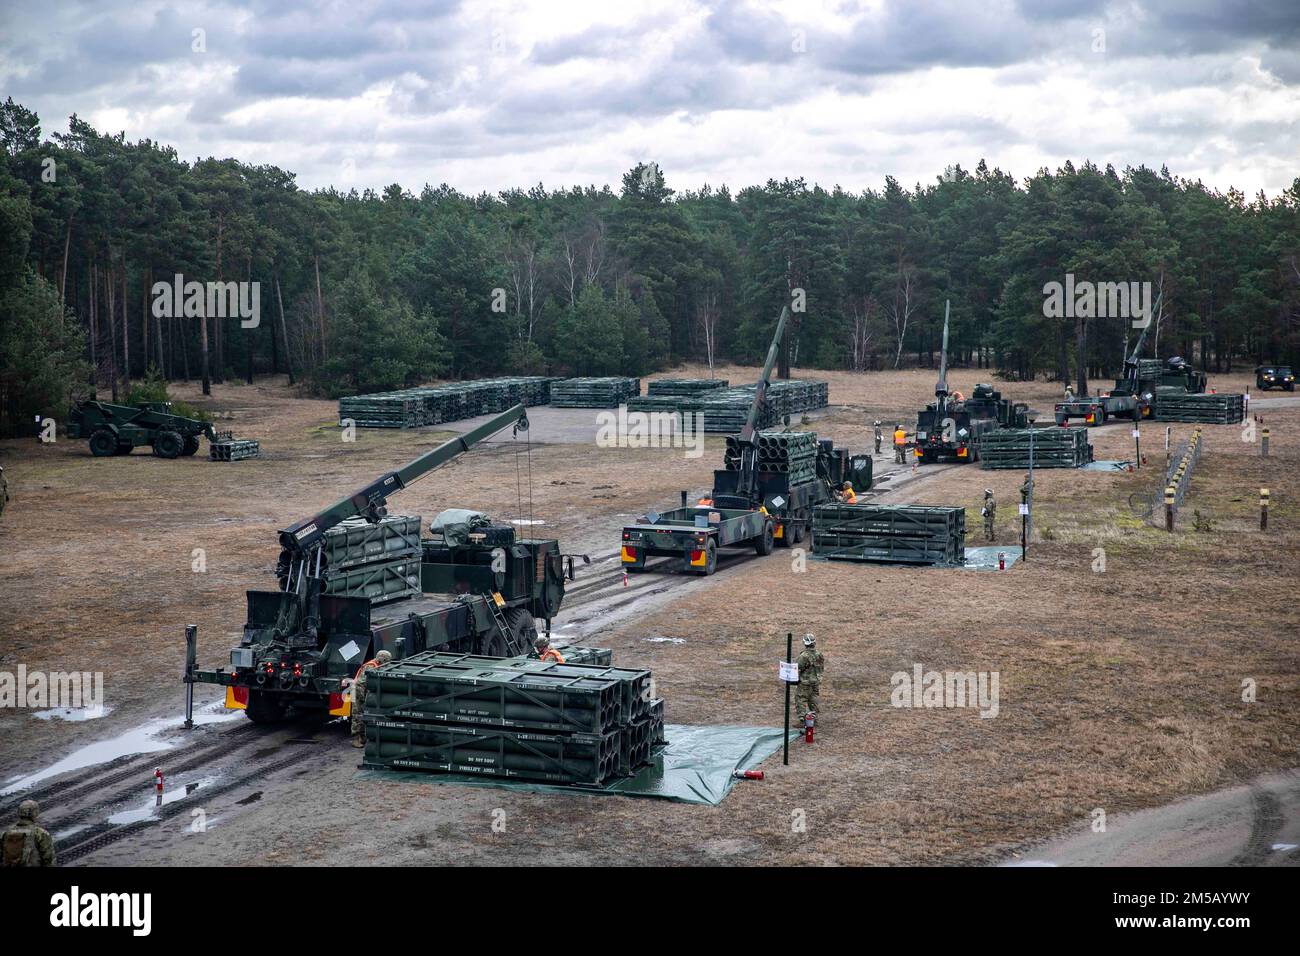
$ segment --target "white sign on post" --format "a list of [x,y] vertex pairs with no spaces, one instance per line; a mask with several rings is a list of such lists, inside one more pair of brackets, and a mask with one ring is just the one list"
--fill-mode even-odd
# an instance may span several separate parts
[[1022,516],[1027,516],[1029,513],[1029,506],[1025,503],[1021,503],[1019,506],[1019,514]]
[[1137,428],[1133,428],[1130,436],[1136,439],[1140,438],[1140,430]]
[[779,672],[780,680],[787,683],[799,683],[799,668],[797,662],[786,662],[782,661],[779,665]]

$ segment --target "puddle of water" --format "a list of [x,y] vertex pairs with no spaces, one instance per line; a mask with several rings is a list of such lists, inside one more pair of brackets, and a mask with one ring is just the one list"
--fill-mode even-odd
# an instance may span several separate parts
[[[139,807],[114,813],[107,818],[108,823],[118,825],[133,823],[155,818],[158,809],[156,795],[151,795],[145,803]],[[163,796],[163,805],[185,798],[201,787],[215,782],[216,776],[208,776],[179,787],[165,789]]]
[[545,521],[541,519],[536,519],[532,520],[526,519],[511,519],[511,523],[517,525],[544,525]]
[[53,835],[56,840],[62,840],[68,837],[89,828],[90,824],[81,824],[60,831],[56,831]]
[[1057,867],[1058,864],[1048,861],[1024,860],[1026,861],[1020,861],[1002,864],[1003,866],[1012,868],[1019,867]]
[[641,640],[652,643],[667,643],[681,645],[686,643],[686,639],[666,637],[648,637]]
[[1278,852],[1285,852],[1293,850],[1297,848],[1297,844],[1280,843],[1272,845],[1271,850]]
[[[169,750],[184,738],[158,739],[163,732],[183,726],[183,717],[179,717],[155,719],[131,729],[115,737],[93,743],[79,749],[53,764],[32,774],[10,778],[0,793],[6,795],[29,788],[42,781],[67,772],[94,766],[126,756]],[[218,703],[194,713],[195,726],[224,722],[240,718],[240,711],[228,711]]]
[[43,720],[59,719],[67,721],[78,722],[96,719],[106,716],[112,712],[112,708],[102,705],[92,708],[62,708],[33,712],[31,716]]

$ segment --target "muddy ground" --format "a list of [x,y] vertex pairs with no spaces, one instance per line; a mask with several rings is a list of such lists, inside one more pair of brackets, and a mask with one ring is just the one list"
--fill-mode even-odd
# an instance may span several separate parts
[[[404,492],[392,509],[430,517],[446,506],[478,507],[499,517],[537,520],[570,551],[593,555],[557,624],[563,634],[614,649],[616,663],[652,668],[671,723],[780,725],[782,696],[774,671],[787,632],[815,631],[829,660],[817,743],[793,747],[790,767],[768,760],[766,781],[740,784],[717,809],[611,797],[548,796],[359,778],[342,730],[283,731],[175,776],[173,786],[211,787],[207,832],[191,832],[191,814],[178,814],[80,859],[86,863],[720,863],[855,864],[988,862],[1010,858],[1048,837],[1087,832],[1098,808],[1115,816],[1300,766],[1300,655],[1295,642],[1300,407],[1287,402],[1259,409],[1273,433],[1269,460],[1233,426],[1210,426],[1187,504],[1172,537],[1142,517],[1164,463],[1164,425],[1142,426],[1148,466],[1132,473],[1042,472],[1029,560],[1005,573],[826,563],[781,550],[765,560],[732,558],[709,580],[646,573],[623,586],[613,556],[622,523],[708,485],[723,439],[710,436],[701,459],[675,451],[596,448],[595,412],[537,408],[529,447],[503,437]],[[143,449],[128,458],[92,459],[82,442],[0,442],[13,500],[0,523],[0,669],[104,671],[108,716],[90,721],[41,720],[24,710],[0,711],[0,779],[34,773],[83,746],[179,711],[184,624],[199,624],[201,663],[223,662],[243,623],[245,589],[274,587],[275,532],[438,442],[448,431],[359,431],[356,443],[341,442],[333,403],[296,397],[278,380],[218,387],[204,405],[220,414],[219,426],[262,442],[263,458],[239,463],[154,459]],[[870,420],[910,419],[933,392],[933,371],[829,374],[832,408],[812,415],[811,428],[856,450],[868,444]],[[999,542],[1012,543],[1019,474],[934,465],[881,483],[884,501],[966,505],[974,544],[982,488],[993,486],[1000,503]],[[990,720],[973,710],[891,707],[892,674],[924,669],[998,672],[1000,712]],[[50,811],[52,831],[149,798],[146,779],[138,791],[112,791],[122,805]],[[1132,457],[1129,424],[1093,431],[1098,458]],[[1050,413],[1057,385],[1003,382],[1003,393]],[[1269,531],[1258,531],[1258,487],[1273,491]],[[967,392],[988,373],[956,370],[951,384]],[[1243,390],[1246,376],[1214,376],[1219,391]],[[724,368],[719,376],[751,381],[757,370]],[[1173,425],[1175,446],[1193,428]],[[213,740],[223,724],[194,731]],[[175,392],[199,403],[196,387]]]

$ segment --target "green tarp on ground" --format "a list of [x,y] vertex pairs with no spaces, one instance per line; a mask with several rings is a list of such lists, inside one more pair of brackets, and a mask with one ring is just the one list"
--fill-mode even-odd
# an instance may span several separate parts
[[[607,794],[665,799],[675,802],[709,805],[719,805],[735,783],[734,772],[754,768],[781,748],[783,731],[778,728],[755,727],[675,725],[665,725],[666,745],[653,756],[651,762],[632,777],[616,779],[602,786],[563,786],[467,775],[365,769],[358,771],[358,779],[394,779],[428,784],[484,787],[525,792],[598,795]],[[791,740],[802,733],[791,731]]]

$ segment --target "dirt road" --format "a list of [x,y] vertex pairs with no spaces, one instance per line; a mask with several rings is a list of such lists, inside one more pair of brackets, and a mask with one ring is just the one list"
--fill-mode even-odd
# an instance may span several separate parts
[[[555,625],[562,636],[613,648],[616,662],[651,668],[672,722],[780,725],[782,717],[775,667],[787,631],[815,630],[829,661],[819,742],[713,809],[611,798],[551,796],[360,778],[342,727],[249,730],[208,710],[196,731],[179,731],[183,625],[200,625],[200,661],[223,661],[243,622],[244,590],[269,585],[276,557],[275,532],[428,448],[449,431],[361,432],[355,444],[341,443],[332,404],[294,396],[278,383],[219,387],[209,404],[236,433],[261,440],[264,458],[232,464],[148,458],[93,459],[79,443],[0,442],[14,501],[0,525],[0,670],[94,670],[105,674],[106,716],[77,722],[0,709],[0,772],[9,786],[67,760],[61,776],[33,781],[70,862],[178,864],[528,862],[556,863],[993,863],[1084,824],[1099,805],[1114,819],[1292,767],[1300,747],[1300,653],[1293,644],[1300,413],[1289,405],[1268,410],[1273,452],[1268,460],[1233,427],[1212,427],[1177,533],[1171,537],[1132,510],[1161,481],[1163,427],[1147,426],[1148,467],[1132,473],[1042,472],[1030,561],[1005,574],[796,561],[796,552],[727,555],[711,579],[657,573],[623,579],[615,555],[619,527],[637,515],[708,487],[723,439],[712,435],[698,459],[676,450],[595,447],[595,413],[536,408],[528,446],[504,440],[474,452],[407,491],[395,509],[430,518],[445,506],[476,507],[558,537],[567,551],[590,553]],[[811,417],[811,427],[853,450],[867,447],[870,421],[906,419],[932,394],[933,372],[829,374],[833,407]],[[1004,506],[1000,540],[1014,540],[1018,474],[947,465],[897,471],[883,454],[878,492],[887,501],[966,505],[973,529],[983,487],[992,485]],[[891,705],[891,678],[915,666],[1000,673],[1002,702],[996,720],[962,709],[902,709]],[[1090,433],[1100,459],[1132,456],[1128,426],[1115,424]],[[1045,408],[1057,391],[1047,383],[1002,384],[1004,393]],[[1259,536],[1255,500],[1259,486],[1274,490],[1269,536]],[[152,772],[164,767],[168,802],[153,811]],[[966,390],[988,373],[959,369],[953,384]],[[724,369],[719,375],[744,381],[754,370]],[[507,832],[493,830],[494,810],[506,812]],[[1245,378],[1216,381],[1221,392],[1240,388]],[[1181,424],[1170,432],[1175,445],[1192,431]]]

